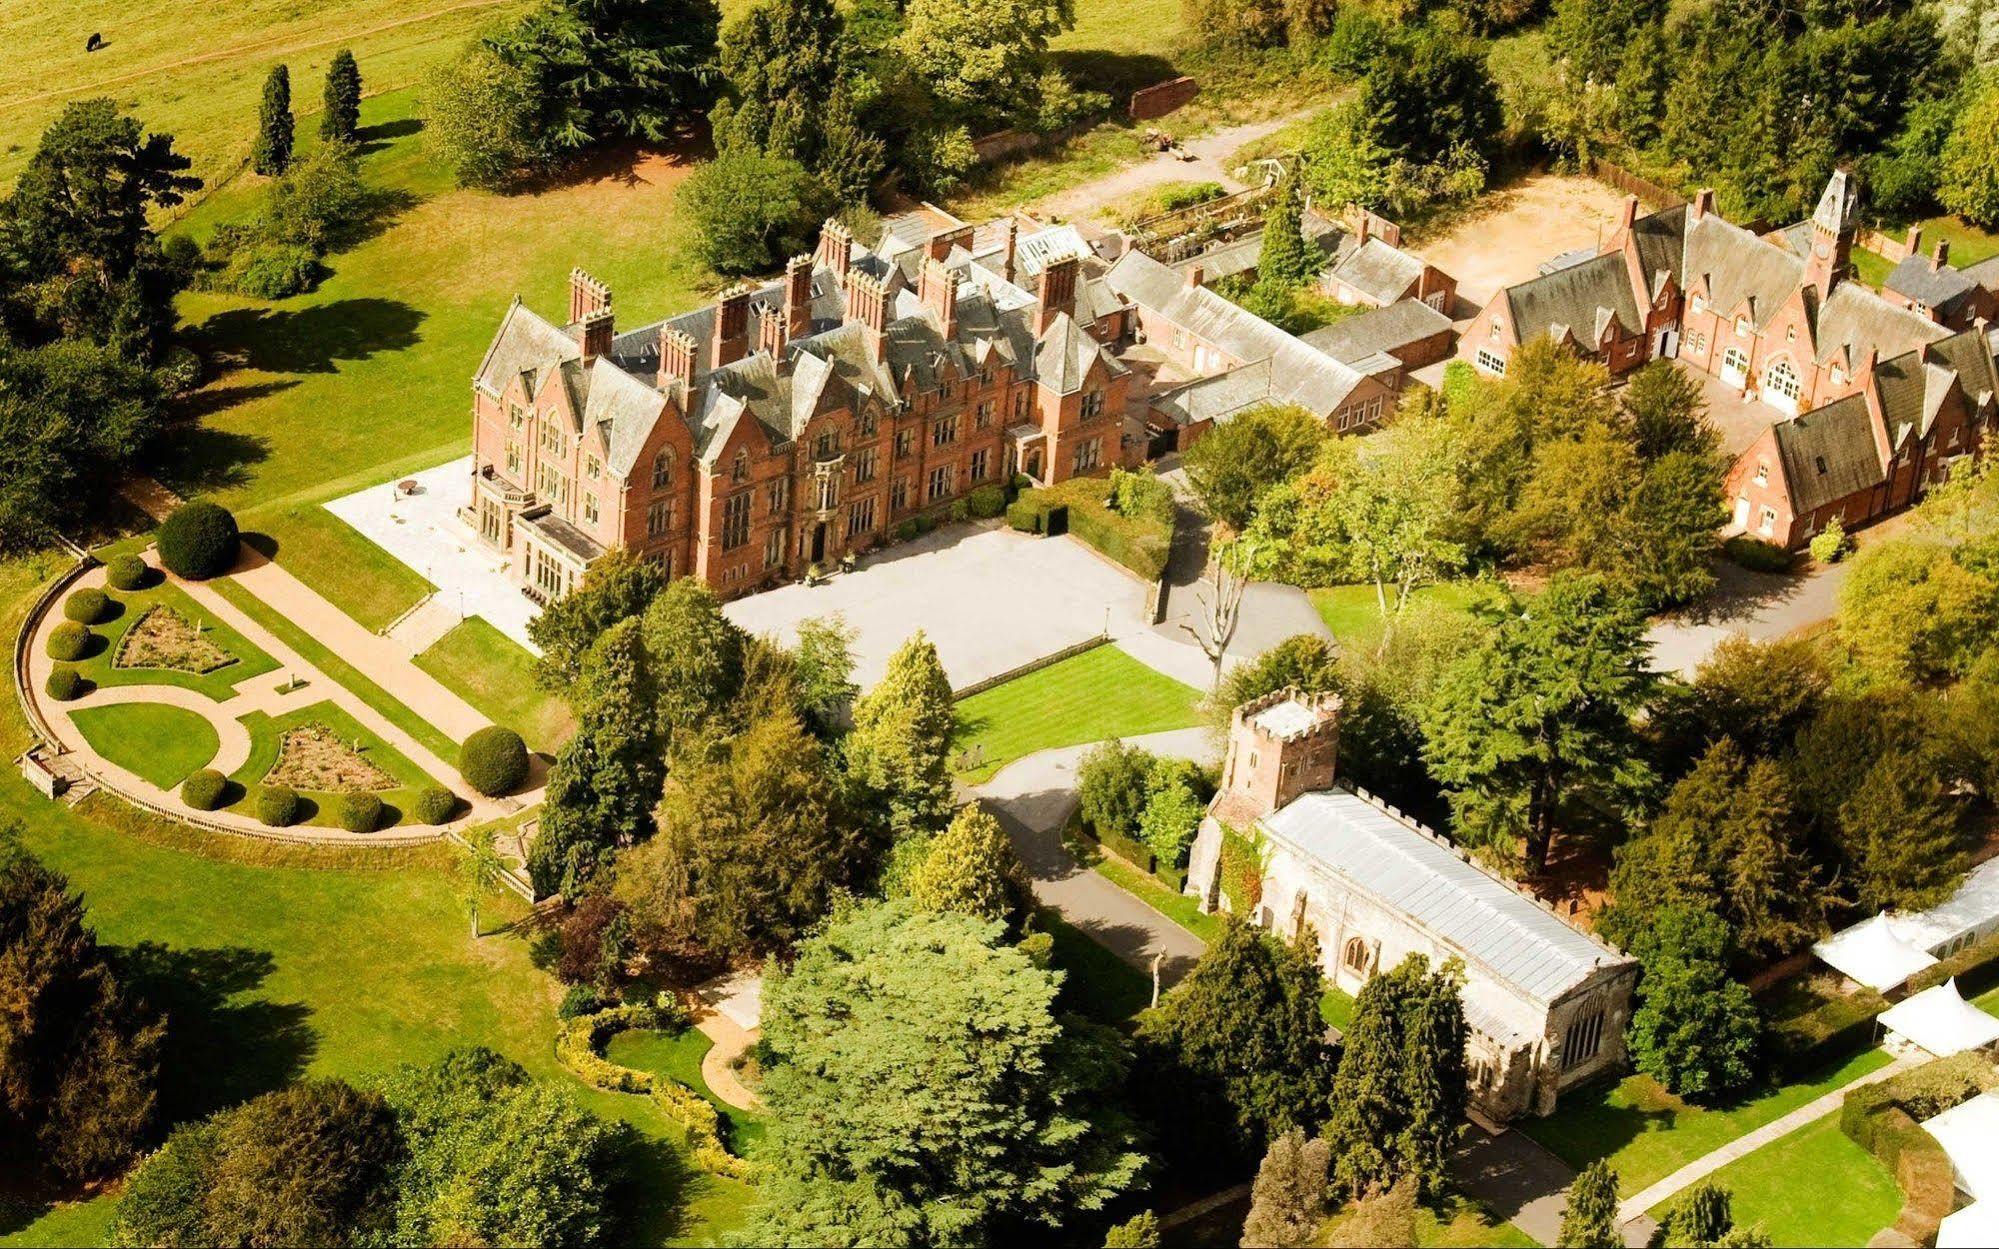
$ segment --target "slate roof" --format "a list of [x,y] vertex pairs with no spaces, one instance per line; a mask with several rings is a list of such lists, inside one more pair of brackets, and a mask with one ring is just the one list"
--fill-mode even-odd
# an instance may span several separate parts
[[1865,395],[1853,394],[1815,410],[1781,422],[1773,427],[1793,510],[1800,515],[1879,484],[1883,470]]
[[1446,949],[1533,1002],[1553,1003],[1606,968],[1630,966],[1632,960],[1570,925],[1465,857],[1440,839],[1347,789],[1306,793],[1257,822],[1263,832],[1430,933]]
[[1611,252],[1574,266],[1552,272],[1506,289],[1508,312],[1517,340],[1523,343],[1541,338],[1561,338],[1566,330],[1586,349],[1594,350],[1600,341],[1601,328],[1614,316],[1628,335],[1643,332],[1643,316],[1634,301],[1623,256]]
[[530,393],[539,382],[539,372],[567,361],[580,360],[580,347],[570,335],[516,300],[510,306],[474,377],[474,385],[497,399],[514,377],[525,374],[534,375]]
[[1393,350],[1449,330],[1452,324],[1450,317],[1417,300],[1401,300],[1387,306],[1344,319],[1301,335],[1302,341],[1343,362],[1354,365],[1368,356]]
[[1815,328],[1817,357],[1821,362],[1833,360],[1843,354],[1855,366],[1871,346],[1881,361],[1949,335],[1950,331],[1914,311],[1897,306],[1861,284],[1849,281],[1840,283],[1819,308]]
[[1884,283],[1884,289],[1903,295],[1941,313],[1945,314],[1973,294],[1979,284],[1963,271],[1946,265],[1934,268],[1930,257],[1919,253],[1907,257],[1897,264]]
[[1968,279],[1990,291],[1999,292],[1999,254],[1965,267],[1959,271]]
[[1330,277],[1383,304],[1397,301],[1420,277],[1425,266],[1421,260],[1390,245],[1378,237],[1369,237],[1365,242],[1350,246],[1353,237],[1348,236],[1331,271]]
[[519,523],[541,534],[552,543],[568,551],[586,563],[603,554],[606,548],[574,525],[551,513],[545,512],[539,514],[527,513],[518,518]]
[[1760,330],[1803,283],[1806,261],[1788,248],[1776,247],[1711,212],[1692,223],[1686,232],[1682,285],[1690,290],[1705,282],[1710,308],[1723,317],[1735,315],[1746,303],[1752,324]]

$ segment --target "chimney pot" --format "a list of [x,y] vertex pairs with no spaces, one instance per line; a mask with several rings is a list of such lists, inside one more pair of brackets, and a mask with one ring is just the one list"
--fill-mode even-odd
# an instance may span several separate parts
[[852,232],[837,219],[828,218],[823,225],[820,246],[821,258],[834,275],[836,282],[844,279],[851,265],[852,245]]
[[678,386],[683,394],[692,387],[697,347],[694,338],[682,331],[663,326],[660,334],[657,384],[663,390]]
[[724,292],[717,306],[713,331],[711,368],[721,368],[743,357],[748,349],[748,317],[751,288],[745,284],[738,284]]
[[568,323],[573,326],[581,323],[588,314],[608,310],[612,302],[610,289],[603,283],[592,277],[579,267],[573,267],[569,276],[569,310]]
[[586,367],[600,357],[608,354],[613,340],[613,315],[609,308],[586,312],[577,327],[582,362]]
[[1201,286],[1204,281],[1205,271],[1203,266],[1196,264],[1188,267],[1185,271],[1183,281],[1186,289],[1193,289]]
[[1035,330],[1037,337],[1046,332],[1058,314],[1072,312],[1075,300],[1077,276],[1081,260],[1073,254],[1047,260],[1041,271]]

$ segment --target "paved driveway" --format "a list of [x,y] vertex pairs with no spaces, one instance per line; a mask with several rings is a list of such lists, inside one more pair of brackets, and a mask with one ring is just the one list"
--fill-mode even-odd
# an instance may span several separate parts
[[1828,566],[1813,564],[1804,572],[1778,575],[1750,571],[1724,559],[1716,562],[1717,591],[1699,610],[1655,622],[1647,632],[1653,647],[1651,668],[1689,678],[1722,640],[1733,635],[1766,642],[1832,619],[1837,613],[1837,597],[1851,560]]
[[[878,681],[891,654],[919,629],[934,643],[953,686],[960,689],[1108,631],[1114,639],[1149,632],[1146,586],[1072,538],[1041,539],[1002,527],[976,528],[956,524],[862,560],[858,568],[812,588],[798,583],[733,601],[724,610],[741,627],[791,643],[801,620],[838,613],[855,631],[856,681],[865,689]],[[1158,668],[1192,656],[1180,669],[1197,676],[1207,665],[1195,646],[1150,648],[1138,658]]]

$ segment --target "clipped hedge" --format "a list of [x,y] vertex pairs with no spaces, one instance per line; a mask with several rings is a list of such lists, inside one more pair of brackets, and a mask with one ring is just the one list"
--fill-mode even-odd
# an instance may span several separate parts
[[473,733],[461,744],[459,766],[462,777],[480,793],[489,797],[497,797],[512,792],[525,780],[528,770],[528,756],[524,741],[518,733],[501,726],[490,725]]
[[66,620],[56,625],[50,633],[45,648],[49,657],[60,662],[70,662],[82,658],[92,635],[86,626],[74,620]]
[[135,554],[126,553],[115,556],[107,563],[107,583],[114,589],[122,591],[133,591],[141,588],[149,581],[150,570],[142,558]]
[[176,509],[160,527],[156,539],[161,562],[168,570],[183,578],[202,580],[227,572],[236,561],[240,548],[240,534],[236,520],[229,511],[207,500],[194,500]]
[[1896,1178],[1906,1198],[1895,1228],[1916,1244],[1929,1244],[1955,1203],[1955,1181],[1949,1157],[1920,1123],[1999,1084],[1999,1074],[1981,1054],[1968,1053],[1926,1063],[1890,1078],[1848,1092],[1842,1103],[1839,1120],[1842,1132],[1872,1154]]
[[685,1130],[690,1153],[697,1165],[712,1173],[748,1181],[755,1169],[744,1159],[729,1152],[723,1138],[721,1116],[714,1106],[692,1089],[673,1080],[610,1062],[600,1053],[604,1044],[616,1033],[632,1029],[653,1028],[675,1031],[690,1025],[686,1014],[665,998],[660,1006],[623,1005],[561,1022],[555,1044],[558,1060],[586,1083],[601,1091],[647,1094]]
[[965,499],[970,516],[980,519],[990,519],[998,516],[1007,509],[1005,489],[995,483],[975,488]]
[[219,806],[228,786],[227,778],[218,770],[204,768],[193,773],[183,781],[179,791],[182,801],[195,810],[212,811]]
[[285,827],[296,823],[300,816],[301,804],[296,792],[285,786],[267,786],[260,790],[256,803],[257,816],[264,824],[274,827]]
[[419,792],[412,806],[412,817],[417,824],[435,825],[447,823],[455,813],[458,805],[457,796],[443,786],[429,786]]
[[66,665],[58,665],[49,674],[45,683],[45,690],[48,696],[58,701],[69,701],[79,696],[82,692],[83,680],[77,669]]
[[1725,554],[1738,565],[1753,571],[1768,573],[1781,573],[1789,570],[1793,562],[1793,554],[1781,546],[1744,535],[1728,538],[1723,545]]
[[63,606],[63,613],[68,620],[88,626],[99,622],[105,618],[110,606],[110,599],[103,591],[93,588],[85,588],[74,591],[66,599]]
[[1026,491],[1007,512],[1010,526],[1025,532],[1043,532],[1046,514],[1055,507],[1068,507],[1070,533],[1146,581],[1158,581],[1163,574],[1171,551],[1174,528],[1174,511],[1170,491],[1126,488],[1125,497],[1136,504],[1133,515],[1123,515],[1111,506],[1113,484],[1109,477],[1077,478],[1052,486]]
[[372,793],[358,792],[342,795],[338,802],[338,822],[343,829],[352,833],[371,833],[380,826],[384,811],[384,806],[380,797]]
[[[1882,995],[1864,987],[1851,994],[1819,998],[1814,1006],[1772,1018],[1769,1034],[1781,1073],[1794,1077],[1804,1075],[1872,1045],[1875,1018],[1891,1004]],[[1936,963],[1910,978],[1906,993],[1913,994],[1955,978],[1963,996],[1972,997],[1999,985],[1999,933],[1995,933]]]

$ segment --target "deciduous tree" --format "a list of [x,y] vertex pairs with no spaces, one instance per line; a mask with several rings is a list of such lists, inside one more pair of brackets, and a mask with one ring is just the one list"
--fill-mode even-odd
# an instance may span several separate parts
[[1258,1168],[1252,1188],[1250,1208],[1242,1231],[1241,1244],[1254,1249],[1298,1249],[1313,1244],[1328,1209],[1331,1152],[1327,1142],[1293,1128],[1273,1138]]
[[1633,1016],[1627,1039],[1637,1069],[1659,1081],[1670,1092],[1692,1098],[1717,1097],[1748,1085],[1756,1076],[1755,1058],[1762,1025],[1747,987],[1729,976],[1730,936],[1726,923],[1716,915],[1692,908],[1668,907],[1655,912],[1650,926],[1636,937],[1633,948],[1643,968],[1638,988],[1639,1005]]
[[1257,407],[1215,427],[1186,452],[1183,459],[1189,483],[1204,512],[1237,533],[1247,528],[1265,492],[1309,467],[1328,438],[1323,422],[1304,409],[1287,405]]
[[642,631],[658,695],[658,708],[663,732],[669,736],[700,728],[734,699],[741,688],[746,634],[722,614],[719,600],[705,582],[683,576],[658,593],[644,611]]

